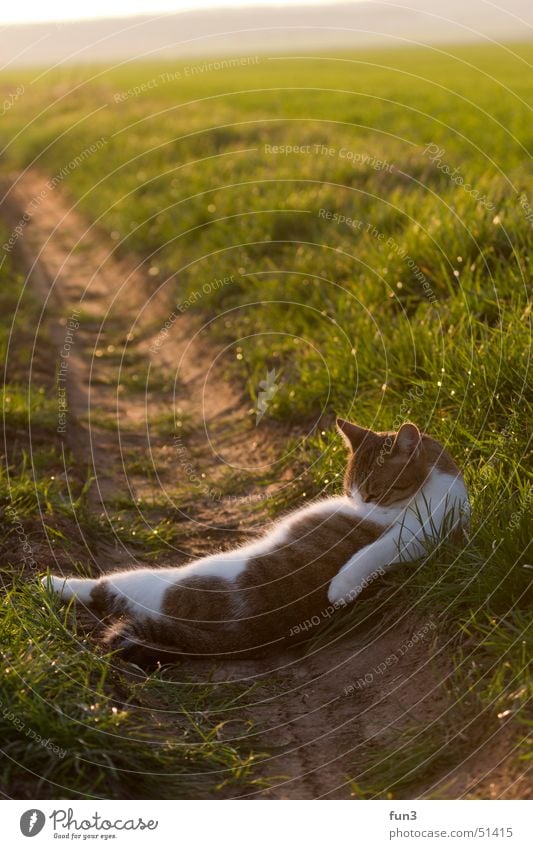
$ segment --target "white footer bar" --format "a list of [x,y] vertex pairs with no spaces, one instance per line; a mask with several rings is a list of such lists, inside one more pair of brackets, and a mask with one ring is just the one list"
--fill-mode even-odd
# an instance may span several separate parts
[[387,847],[437,847],[455,849],[462,847],[499,847],[505,849],[529,849],[533,846],[532,803],[525,801],[254,801],[162,801],[158,800],[72,801],[35,800],[31,804],[27,801],[2,801],[0,808],[2,829],[1,842],[6,847],[32,846],[36,849],[67,844],[126,847],[182,847],[204,849],[321,849],[334,846],[338,849],[383,849]]

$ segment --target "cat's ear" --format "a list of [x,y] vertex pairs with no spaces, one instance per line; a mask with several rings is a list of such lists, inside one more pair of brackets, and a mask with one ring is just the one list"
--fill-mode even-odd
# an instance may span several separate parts
[[392,449],[394,452],[413,457],[417,455],[421,447],[421,437],[420,432],[417,426],[411,422],[407,422],[401,426],[395,438]]
[[371,436],[373,432],[340,418],[337,418],[336,424],[339,431],[350,448],[353,452],[361,445],[364,439]]

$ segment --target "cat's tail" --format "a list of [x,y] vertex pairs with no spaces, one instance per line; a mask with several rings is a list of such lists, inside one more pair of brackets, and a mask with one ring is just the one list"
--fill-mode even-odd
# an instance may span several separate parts
[[[106,628],[103,637],[103,643],[106,648],[119,653],[122,659],[136,664],[144,669],[152,669],[160,665],[173,665],[198,652],[201,641],[201,636],[195,628],[182,627],[171,635],[163,629],[154,627],[150,628],[149,623],[125,618],[110,625]],[[197,651],[190,651],[193,644]]]
[[94,604],[96,600],[94,590],[100,583],[100,579],[65,578],[60,576],[47,575],[40,580],[45,589],[58,595],[65,601],[69,601],[73,598],[85,604]]
[[170,622],[163,620],[141,620],[132,618],[127,615],[106,627],[103,637],[105,647],[120,654],[123,659],[130,661],[143,668],[151,669],[159,665],[177,664],[187,659],[204,659],[233,660],[256,656],[261,653],[261,647],[243,647],[243,638],[237,634],[233,637],[226,629],[200,627],[182,620]]

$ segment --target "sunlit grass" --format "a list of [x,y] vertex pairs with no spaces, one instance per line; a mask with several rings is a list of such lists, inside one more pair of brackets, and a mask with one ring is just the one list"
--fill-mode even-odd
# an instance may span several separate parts
[[[233,795],[261,784],[252,771],[259,757],[245,744],[236,746],[220,737],[228,701],[241,691],[236,687],[165,680],[159,671],[149,676],[99,651],[84,629],[78,627],[75,607],[65,608],[41,588],[37,578],[56,557],[64,557],[73,572],[87,576],[94,570],[79,539],[129,543],[141,549],[144,557],[157,553],[173,538],[174,527],[170,520],[143,522],[134,503],[111,508],[108,517],[95,517],[87,504],[88,483],[82,473],[73,492],[72,457],[62,454],[57,437],[56,403],[50,391],[51,376],[34,375],[29,398],[22,379],[27,377],[27,324],[17,336],[8,362],[10,383],[5,389],[3,410],[9,454],[3,456],[0,471],[0,585],[3,591],[0,607],[0,734],[2,741],[0,784],[5,795],[18,798],[201,798]],[[17,303],[21,282],[6,262],[0,272],[3,307],[3,331]],[[161,712],[153,706],[164,689],[167,708]],[[32,318],[32,302],[22,309],[29,323]],[[72,486],[66,487],[66,469]],[[74,559],[79,551],[84,559]]]
[[[520,740],[526,736],[530,678],[523,647],[531,636],[526,615],[530,601],[531,407],[530,221],[523,198],[533,198],[533,182],[528,164],[533,138],[530,110],[532,46],[513,45],[510,49],[468,46],[447,51],[387,51],[310,59],[264,58],[255,66],[158,84],[145,94],[118,102],[115,95],[162,74],[164,66],[147,64],[111,70],[74,68],[45,75],[4,117],[0,134],[7,168],[31,163],[54,175],[98,138],[105,141],[62,181],[82,210],[111,236],[117,255],[141,257],[155,288],[166,278],[170,303],[209,324],[210,336],[227,344],[226,368],[254,406],[264,376],[275,369],[278,388],[263,421],[277,420],[310,433],[292,461],[295,479],[266,502],[274,515],[323,493],[339,492],[344,452],[332,428],[335,412],[381,431],[410,418],[445,444],[464,471],[474,507],[470,537],[463,547],[440,546],[421,568],[396,570],[317,636],[326,642],[354,629],[375,629],[413,613],[436,616],[440,649],[451,661],[448,710],[441,726],[419,723],[406,729],[390,756],[380,747],[366,753],[364,766],[351,774],[355,796],[399,796],[446,781],[448,771],[504,723]],[[69,513],[60,484],[51,482],[53,456],[35,455],[33,466],[21,451],[7,458],[11,483],[4,476],[2,492],[28,519],[44,506],[48,525],[63,533],[53,517]],[[21,340],[19,366],[4,394],[8,437],[19,440],[31,417],[42,435],[53,429],[53,408],[37,380],[28,394],[24,379],[37,305],[26,298],[16,328]],[[81,475],[76,512],[90,532],[157,556],[175,542],[171,513],[147,524],[127,502],[113,505],[107,518],[85,514]],[[99,359],[122,380],[125,394],[145,391],[147,365],[134,357],[121,362],[117,349]],[[149,431],[163,440],[175,432],[175,413],[153,414]],[[249,476],[230,472],[218,482],[221,491],[239,494],[254,485]],[[148,390],[171,393],[167,371],[151,366]],[[130,473],[152,475],[150,460],[128,454]],[[91,424],[112,431],[123,424],[103,411]],[[0,321],[0,343],[6,351],[11,325]],[[4,316],[15,306],[5,288],[0,296]],[[256,483],[263,489],[283,470],[276,468]],[[68,665],[72,643],[62,643],[60,663]],[[26,130],[23,123],[43,107],[43,116]],[[438,163],[460,174],[467,192]],[[96,771],[83,775],[99,789]]]

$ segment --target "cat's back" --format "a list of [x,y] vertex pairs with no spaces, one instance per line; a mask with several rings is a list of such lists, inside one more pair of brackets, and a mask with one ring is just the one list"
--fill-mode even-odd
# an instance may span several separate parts
[[292,621],[327,604],[327,590],[329,583],[339,570],[355,552],[376,540],[383,533],[383,526],[361,517],[345,497],[316,503],[305,510],[294,514],[286,524],[284,537],[269,549],[249,559],[247,569],[238,577],[238,584],[247,602],[245,607],[266,613],[270,612]]
[[385,528],[361,517],[349,498],[339,497],[317,502],[291,514],[275,524],[271,533],[237,552],[240,559],[246,552],[246,566],[232,579],[211,575],[188,576],[186,581],[176,583],[167,594],[164,613],[179,622],[182,631],[183,620],[200,629],[205,638],[215,642],[220,652],[255,653],[273,645],[280,646],[285,640],[292,641],[298,633],[302,622],[321,615],[329,605],[327,591],[330,581],[355,552],[376,540]]
[[432,437],[426,434],[422,434],[422,443],[424,447],[425,454],[429,464],[442,474],[462,478],[462,474],[460,470],[449,452],[442,444]]

